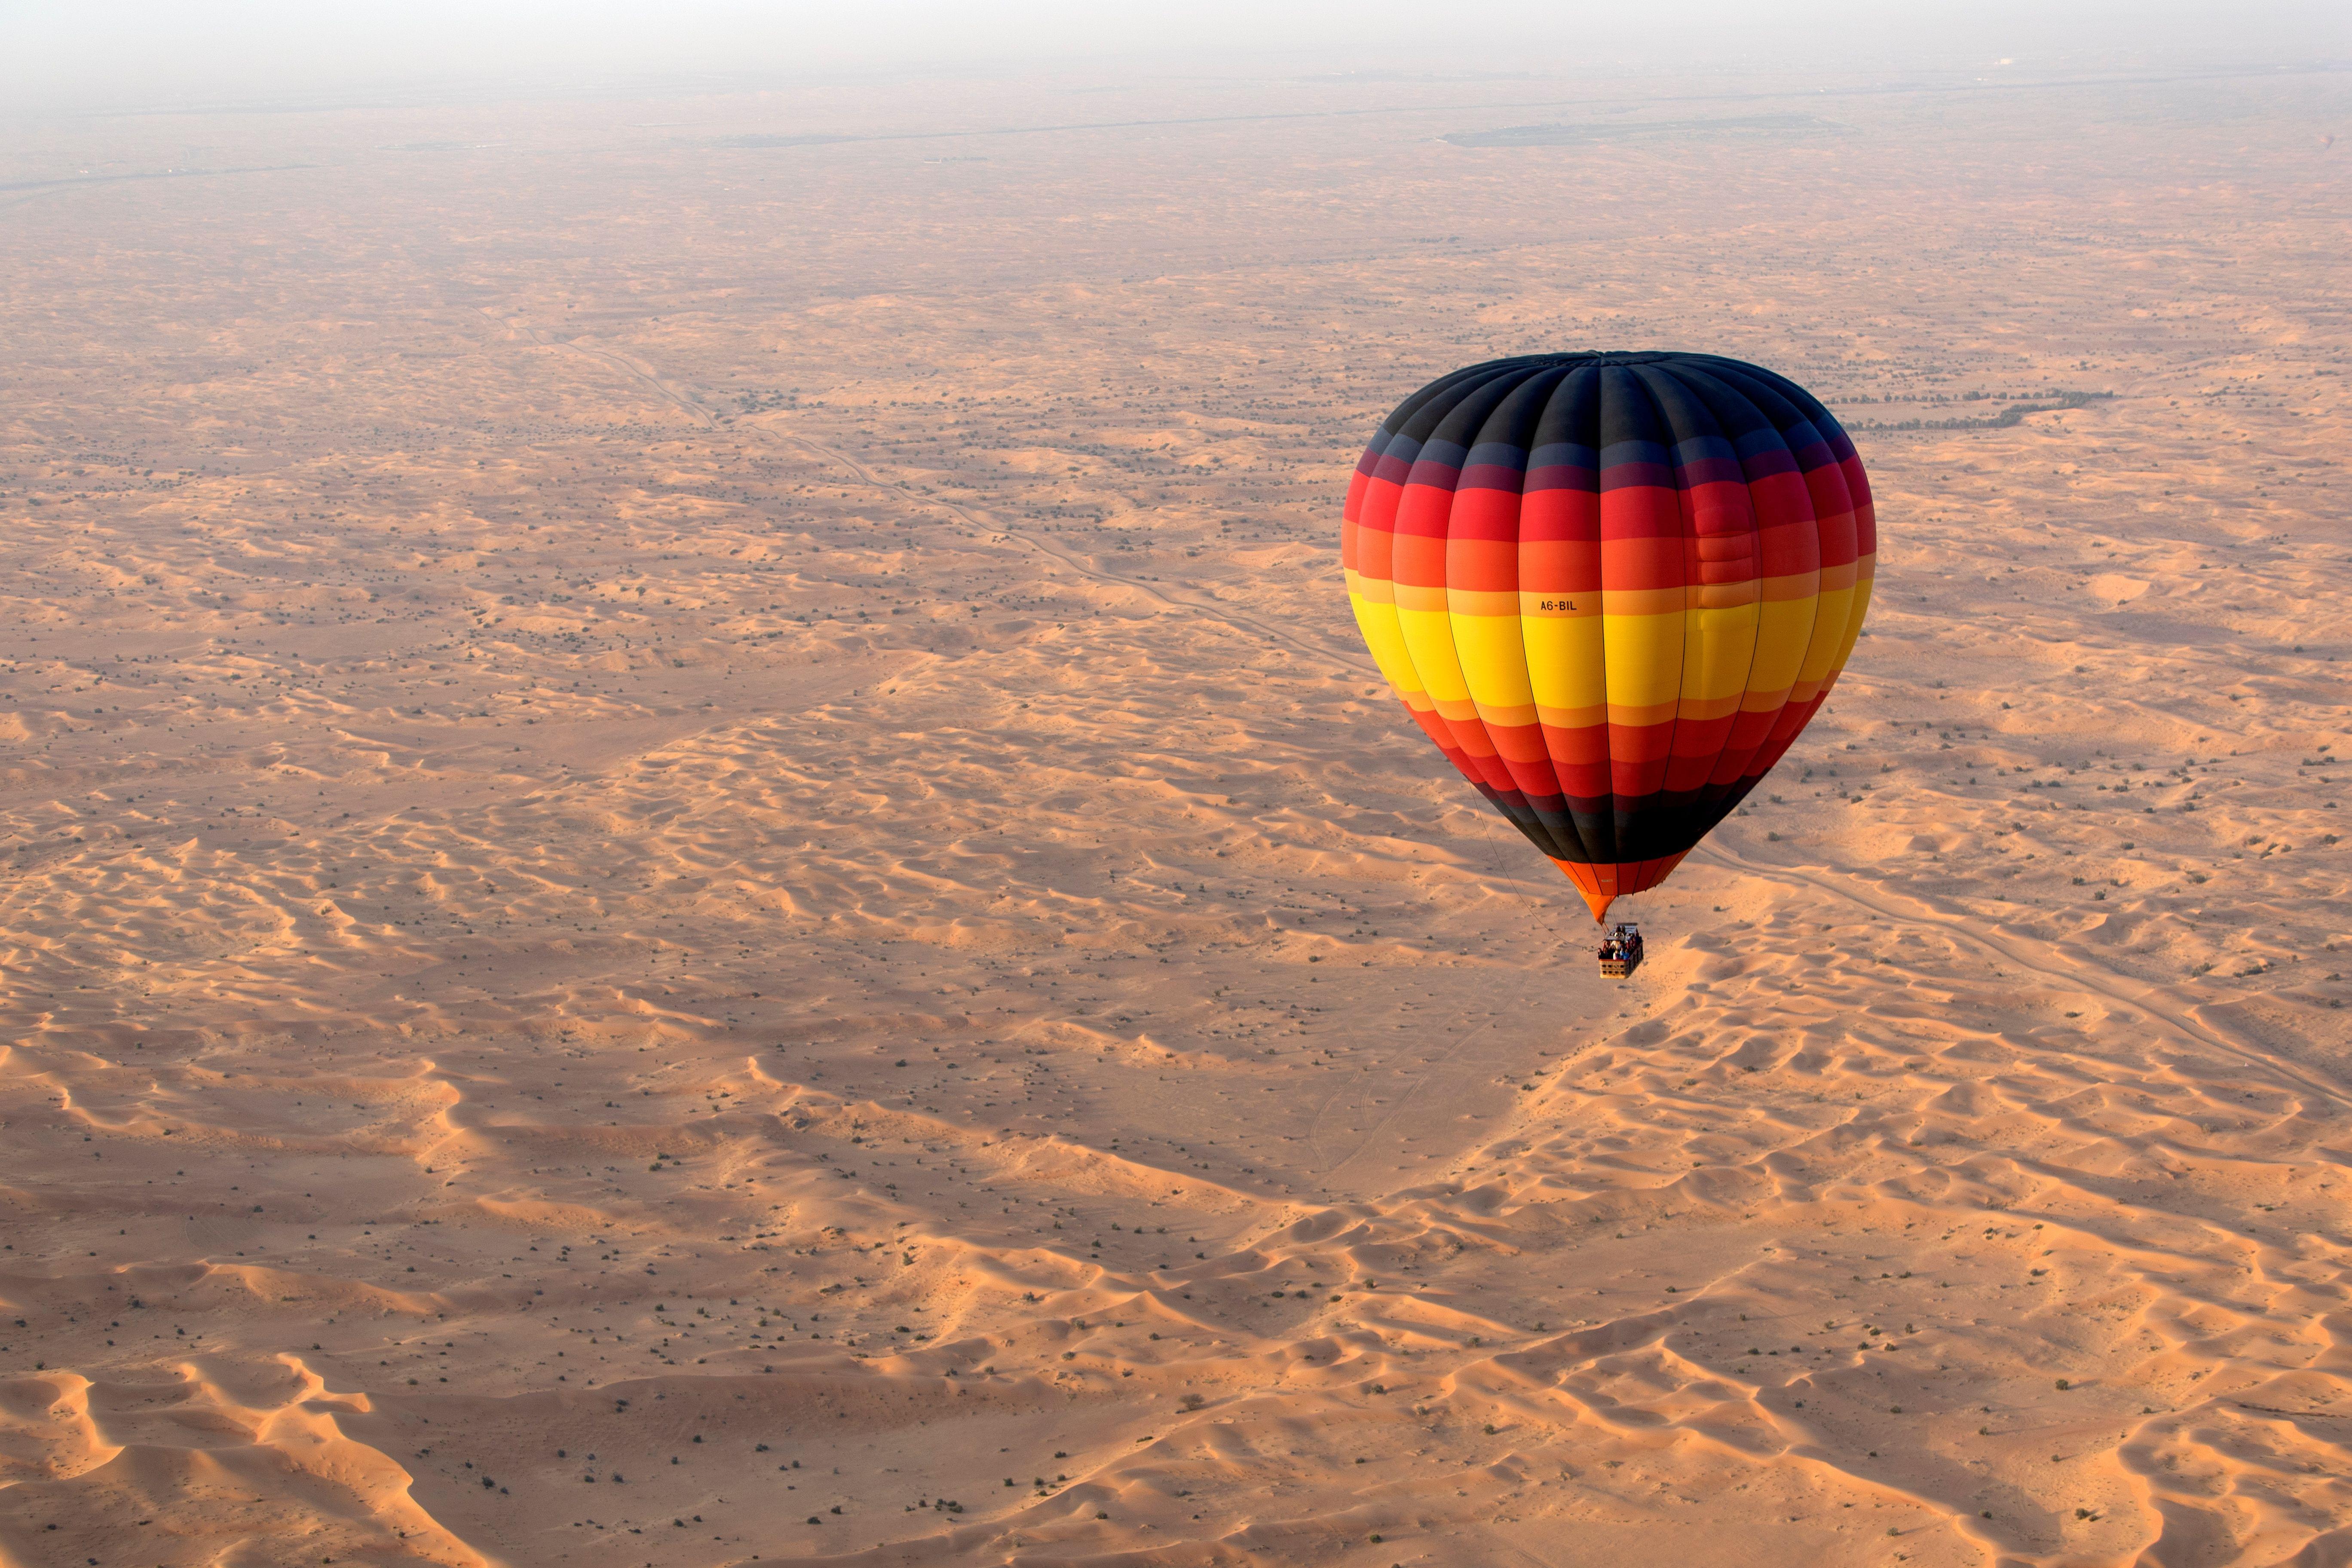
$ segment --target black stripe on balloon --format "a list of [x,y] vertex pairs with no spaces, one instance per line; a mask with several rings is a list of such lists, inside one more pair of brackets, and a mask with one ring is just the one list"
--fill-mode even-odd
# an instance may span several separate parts
[[1530,807],[1524,796],[1518,791],[1499,791],[1483,781],[1475,781],[1475,787],[1495,808],[1538,849],[1552,858],[1568,859],[1567,848],[1555,838],[1545,817]]

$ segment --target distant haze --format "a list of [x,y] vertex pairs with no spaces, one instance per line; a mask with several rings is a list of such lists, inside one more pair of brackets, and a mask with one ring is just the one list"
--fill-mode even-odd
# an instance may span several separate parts
[[2352,58],[2352,8],[2336,0],[2250,0],[2243,4],[1908,3],[1806,0],[1762,5],[1723,0],[1664,0],[1638,5],[1523,0],[1439,6],[1369,0],[1108,5],[1090,0],[972,5],[912,0],[816,5],[692,0],[621,5],[614,0],[82,0],[70,4],[0,2],[0,112],[34,113],[330,100],[352,93],[574,89],[685,78],[753,87],[824,75],[1082,64],[1179,70],[1492,72],[1659,69],[1832,72],[1879,68],[2065,68],[2329,60]]

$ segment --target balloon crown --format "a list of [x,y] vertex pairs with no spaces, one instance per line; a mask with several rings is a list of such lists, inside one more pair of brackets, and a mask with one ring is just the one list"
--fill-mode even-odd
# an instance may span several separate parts
[[1668,351],[1575,351],[1524,356],[1528,362],[1556,364],[1574,363],[1586,364],[1635,364],[1658,363],[1685,357]]

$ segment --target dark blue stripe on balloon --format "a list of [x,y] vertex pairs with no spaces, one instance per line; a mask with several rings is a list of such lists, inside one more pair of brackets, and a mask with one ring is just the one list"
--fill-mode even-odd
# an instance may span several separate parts
[[1599,466],[1604,473],[1622,466],[1639,464],[1666,468],[1672,460],[1664,444],[1645,440],[1626,440],[1602,446],[1599,455]]
[[1732,443],[1720,436],[1694,436],[1676,443],[1674,448],[1674,459],[1677,466],[1687,466],[1704,461],[1736,462],[1737,454]]
[[1528,465],[1530,469],[1566,467],[1597,470],[1599,465],[1599,454],[1591,446],[1557,442],[1539,445],[1529,454]]

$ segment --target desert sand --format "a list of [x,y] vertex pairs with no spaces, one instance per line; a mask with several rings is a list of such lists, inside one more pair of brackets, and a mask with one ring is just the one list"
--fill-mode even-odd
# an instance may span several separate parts
[[[2352,1025],[2347,1025],[2347,393],[2342,76],[2010,76],[1812,88],[1748,81],[983,81],[691,97],[97,118],[20,127],[0,177],[0,516],[7,530],[0,700],[0,1560],[12,1564],[1516,1563],[2323,1564],[2352,1562]],[[1543,348],[1704,347],[1776,366],[1832,402],[1871,468],[1882,526],[1876,610],[1834,699],[1764,790],[1635,913],[1652,956],[1630,982],[1600,979],[1578,896],[1454,776],[1376,680],[1339,588],[1338,506],[1362,440],[1398,396],[1459,363]]]

